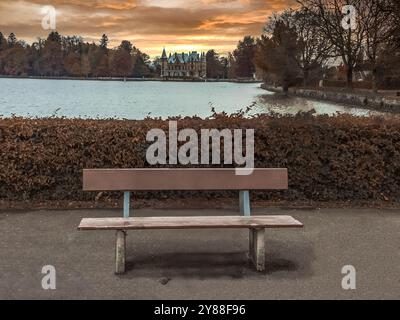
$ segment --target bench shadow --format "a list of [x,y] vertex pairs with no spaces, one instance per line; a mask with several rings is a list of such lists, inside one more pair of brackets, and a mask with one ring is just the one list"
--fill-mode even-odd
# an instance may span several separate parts
[[128,259],[126,266],[127,270],[127,275],[131,274],[136,277],[140,276],[147,277],[167,277],[172,278],[176,277],[183,278],[198,278],[202,279],[220,277],[242,278],[243,274],[243,263],[246,263],[245,254],[241,252],[218,253],[200,252],[191,253],[185,252],[177,252],[175,253],[165,253],[154,256],[134,256]]
[[158,279],[163,278],[169,279],[180,278],[204,279],[221,278],[230,278],[234,279],[251,278],[258,278],[268,276],[272,278],[302,278],[312,276],[312,271],[311,264],[314,259],[314,253],[312,247],[295,244],[295,248],[287,246],[285,242],[268,241],[269,252],[266,255],[266,272],[257,272],[254,268],[253,264],[248,260],[248,255],[247,251],[226,252],[174,252],[162,253],[155,255],[151,255],[143,253],[134,253],[128,254],[126,265],[127,272],[123,277],[131,278],[140,277],[154,278]]

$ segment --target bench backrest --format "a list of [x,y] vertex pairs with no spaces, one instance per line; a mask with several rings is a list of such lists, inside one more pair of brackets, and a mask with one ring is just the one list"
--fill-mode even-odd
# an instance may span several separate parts
[[249,175],[236,175],[235,169],[87,169],[83,171],[83,191],[147,191],[178,190],[182,191],[187,190],[284,190],[288,189],[288,176],[287,169],[256,169]]

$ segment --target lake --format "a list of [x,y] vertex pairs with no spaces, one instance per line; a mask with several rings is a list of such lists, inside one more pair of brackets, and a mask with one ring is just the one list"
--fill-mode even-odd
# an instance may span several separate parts
[[245,84],[222,82],[173,82],[139,81],[126,82],[118,81],[45,80],[29,79],[0,79],[0,116],[5,117],[15,116],[36,117],[64,116],[70,118],[103,118],[142,119],[148,116],[166,118],[170,116],[198,116],[203,118],[211,115],[213,107],[218,113],[223,111],[230,114],[254,104],[251,114],[275,112],[281,114],[287,113],[292,114],[302,111],[315,110],[317,114],[325,114],[332,115],[338,112],[364,116],[378,113],[359,108],[353,108],[338,104],[315,101],[307,99],[291,97],[283,97],[261,89],[259,84]]

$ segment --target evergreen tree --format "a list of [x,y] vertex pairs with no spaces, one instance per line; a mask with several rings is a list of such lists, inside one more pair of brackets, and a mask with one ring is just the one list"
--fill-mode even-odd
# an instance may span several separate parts
[[16,37],[14,33],[10,33],[9,37],[8,38],[8,47],[10,48],[14,47],[17,42],[17,41]]
[[235,59],[236,65],[236,73],[235,71],[237,77],[249,78],[253,77],[255,70],[254,59],[256,51],[256,42],[254,38],[250,36],[246,36],[242,41],[239,41],[237,48],[233,53]]
[[7,46],[7,41],[3,34],[2,33],[1,31],[0,33],[0,51],[5,50]]
[[107,51],[107,48],[109,40],[106,34],[103,34],[101,39],[100,42],[100,47],[103,51]]
[[206,55],[207,67],[207,77],[210,78],[221,78],[222,68],[219,58],[219,55],[214,51],[216,50],[209,50]]
[[113,54],[112,61],[112,72],[114,76],[123,77],[128,77],[132,75],[133,65],[133,60],[131,54],[132,48],[133,48],[132,44],[128,41],[124,40]]

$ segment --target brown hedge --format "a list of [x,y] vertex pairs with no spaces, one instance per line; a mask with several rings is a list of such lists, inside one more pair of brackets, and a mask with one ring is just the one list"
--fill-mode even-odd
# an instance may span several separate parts
[[[256,130],[255,153],[256,167],[285,167],[289,169],[290,190],[283,192],[257,192],[252,195],[264,199],[332,201],[373,200],[400,201],[400,119],[362,118],[345,115],[335,117],[303,115],[280,117],[259,116],[248,119],[239,114],[234,116],[216,115],[211,119],[185,118],[179,119],[179,128],[195,128],[198,132],[202,128],[251,128]],[[147,131],[153,128],[168,130],[168,122],[151,118],[141,121],[62,119],[34,119],[13,118],[0,120],[0,199],[11,200],[92,200],[97,195],[82,192],[82,168],[122,168],[149,167],[145,160],[146,150],[149,144],[145,139]],[[139,193],[140,197],[184,196],[188,193],[159,193]],[[206,193],[210,196],[219,196],[213,193]]]

